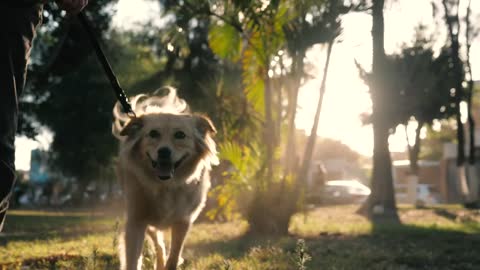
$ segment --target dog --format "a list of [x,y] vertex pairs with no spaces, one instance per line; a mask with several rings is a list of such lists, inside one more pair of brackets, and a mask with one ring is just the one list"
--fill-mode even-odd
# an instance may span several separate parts
[[[114,108],[114,120],[112,134],[121,141],[116,171],[125,195],[126,219],[124,234],[124,246],[120,253],[121,269],[136,270],[141,268],[141,256],[145,235],[151,238],[156,255],[156,270],[175,270],[183,261],[181,256],[186,236],[193,223],[205,205],[210,183],[209,173],[212,166],[219,164],[214,137],[216,130],[210,119],[203,115],[190,113],[186,101],[177,97],[175,88],[166,88],[168,94],[161,96],[157,95],[151,96],[139,95],[132,98],[132,107],[137,117],[131,118],[121,111],[118,101]],[[163,238],[163,231],[171,228],[171,241],[168,259]]]

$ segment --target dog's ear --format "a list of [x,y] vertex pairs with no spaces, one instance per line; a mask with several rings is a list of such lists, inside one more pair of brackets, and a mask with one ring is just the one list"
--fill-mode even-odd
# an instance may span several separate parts
[[143,122],[141,118],[132,118],[125,126],[120,132],[120,136],[131,136],[137,133],[143,126]]
[[215,127],[210,119],[206,116],[196,114],[198,115],[194,115],[195,126],[199,132],[203,135],[205,135],[208,133],[211,135],[215,135],[217,132]]

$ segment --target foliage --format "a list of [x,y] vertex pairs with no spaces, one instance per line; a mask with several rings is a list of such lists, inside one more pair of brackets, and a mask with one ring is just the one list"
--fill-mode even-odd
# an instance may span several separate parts
[[324,160],[342,158],[350,162],[357,162],[361,159],[361,155],[353,150],[348,146],[337,140],[325,138],[318,141],[318,145],[317,149],[319,149],[315,154],[316,159]]
[[460,56],[461,52],[460,38],[459,38],[461,26],[459,14],[460,12],[460,0],[442,0],[442,4],[444,11],[444,15],[445,23],[448,35],[448,44],[447,44],[449,60],[451,64],[453,80],[454,82],[452,95],[453,95],[455,102],[455,116],[457,123],[457,165],[462,166],[465,161],[465,143],[464,126],[461,120],[460,104],[465,98],[467,94],[463,86],[465,80],[464,76],[465,70],[464,64]]
[[240,60],[242,49],[242,40],[239,32],[231,25],[220,21],[210,27],[209,34],[209,43],[212,50],[217,55],[222,58],[229,59],[233,62],[236,62]]
[[[162,7],[160,16],[165,18],[163,27],[157,28],[149,26],[150,30],[145,38],[165,66],[147,78],[136,83],[132,88],[144,91],[149,91],[155,89],[160,85],[169,84],[178,87],[179,95],[187,100],[193,111],[198,111],[206,113],[216,125],[218,132],[216,142],[231,141],[243,141],[245,137],[251,137],[253,132],[258,127],[250,115],[250,110],[242,92],[241,77],[241,69],[238,65],[219,59],[212,51],[209,41],[210,28],[216,27],[211,23],[210,6],[214,6],[214,2],[210,3],[202,0],[179,1],[157,0]],[[237,34],[231,31],[228,38],[223,39],[220,34],[214,44],[222,44],[230,41]],[[227,50],[231,53],[236,50]]]
[[[235,218],[238,210],[240,210],[248,204],[245,202],[248,193],[252,191],[257,183],[255,178],[256,174],[260,169],[261,164],[258,161],[261,155],[257,148],[252,148],[233,142],[225,142],[220,145],[220,158],[223,160],[228,161],[228,167],[224,173],[224,177],[228,179],[228,183],[214,187],[210,194],[216,201],[218,205],[217,207],[207,212],[207,216],[212,219],[216,220],[222,217],[227,220],[231,220]],[[237,205],[237,197],[239,192],[243,194],[241,205]],[[246,212],[244,208],[242,212]]]
[[[257,218],[268,219],[262,214],[263,208],[267,209],[270,204],[275,204],[287,218],[278,216],[271,219],[283,219],[278,224],[287,222],[296,206],[297,196],[292,195],[294,177],[289,170],[283,173],[279,163],[282,151],[288,148],[287,154],[289,159],[296,155],[289,146],[293,141],[284,138],[284,131],[295,130],[294,121],[285,121],[288,115],[289,119],[294,119],[296,108],[296,92],[304,75],[303,64],[299,64],[294,68],[283,63],[290,61],[291,57],[303,63],[305,50],[317,43],[321,43],[338,34],[339,25],[338,14],[332,13],[332,7],[345,8],[334,1],[304,1],[295,4],[290,1],[251,2],[235,1],[216,1],[202,7],[212,18],[212,25],[209,31],[209,44],[216,55],[241,67],[244,92],[248,105],[247,109],[252,123],[259,128],[250,130],[248,141],[240,140],[236,148],[242,159],[233,161],[229,158],[238,159],[229,155],[225,156],[228,160],[232,172],[227,175],[229,180],[221,187],[216,190],[221,198],[241,198],[242,203],[250,203],[252,208],[248,210],[247,216],[257,216],[249,220],[253,228]],[[251,163],[258,163],[255,167],[248,165],[250,169],[248,182],[256,184],[251,185],[228,187],[231,183],[237,183],[237,179],[246,176],[242,168]],[[253,194],[251,200],[245,200],[245,188],[252,188]],[[221,145],[221,149],[231,149],[231,144]],[[290,131],[288,136],[293,137],[294,133]],[[313,18],[306,21],[305,16]],[[288,108],[284,103],[288,99]],[[285,99],[284,92],[288,92]]]
[[421,149],[421,142],[420,133],[424,125],[430,125],[436,120],[447,119],[455,115],[456,102],[450,90],[455,87],[454,73],[449,62],[447,51],[443,48],[438,56],[434,56],[431,42],[423,37],[424,27],[420,25],[417,29],[416,39],[412,47],[408,48],[403,48],[401,54],[395,57],[395,61],[400,79],[393,84],[401,87],[398,90],[400,95],[395,105],[401,109],[397,113],[399,117],[398,121],[392,122],[407,126],[412,119],[417,122],[415,138],[412,146],[410,141],[408,146],[410,163],[411,173],[417,174],[419,169],[418,166],[418,160]]
[[308,254],[308,250],[304,239],[298,239],[297,242],[295,249],[295,253],[294,260],[298,270],[307,270],[306,263],[311,260],[311,256]]
[[[263,2],[252,2],[248,5],[240,2],[231,4],[229,1],[219,1],[216,6],[216,10],[212,10],[211,12],[221,18],[231,18],[217,20],[210,29],[209,34],[209,43],[214,53],[221,57],[233,62],[241,61],[242,70],[242,80],[249,103],[253,106],[255,113],[262,115],[265,111],[265,102],[264,97],[265,81],[270,65],[270,60],[282,48],[284,40],[284,35],[283,28],[291,18],[287,13],[288,7],[284,1],[272,2],[264,6]],[[244,14],[243,18],[233,18],[232,14],[237,14],[239,13]]]
[[[77,178],[83,186],[93,180],[113,174],[107,171],[112,169],[112,159],[117,147],[111,135],[111,112],[115,99],[110,85],[93,52],[91,45],[78,24],[67,19],[53,6],[48,6],[45,13],[46,21],[39,31],[33,56],[34,62],[30,83],[23,100],[23,105],[32,109],[25,112],[33,126],[46,127],[53,135],[53,141],[50,147],[52,165],[63,174]],[[111,7],[107,4],[114,1],[100,1],[87,7],[87,13],[97,29],[111,64],[123,86],[130,87],[137,81],[150,75],[162,66],[142,37],[143,33],[138,34],[114,31],[107,32],[111,14]],[[59,59],[70,59],[65,61]]]
[[445,143],[455,143],[456,139],[456,127],[451,120],[444,120],[440,122],[440,127],[434,130],[433,127],[428,127],[426,137],[423,141],[423,147],[420,153],[420,158],[428,160],[440,160],[443,156],[443,147]]
[[130,95],[140,90],[141,91],[146,89],[136,89],[134,88],[139,81],[145,80],[164,67],[165,65],[155,52],[155,50],[149,40],[148,33],[149,30],[137,31],[133,32],[127,31],[121,31],[113,29],[108,34],[108,57],[110,60],[122,86]]
[[97,175],[100,169],[106,167],[110,164],[112,156],[117,148],[110,133],[111,117],[111,110],[115,101],[108,84],[104,79],[102,71],[97,66],[93,69],[96,59],[90,57],[90,65],[84,64],[76,71],[64,76],[61,83],[50,88],[52,94],[44,101],[38,105],[36,116],[39,121],[53,131],[54,135],[50,150],[52,154],[51,159],[55,167],[68,176],[78,177],[82,181],[89,181]]
[[[272,104],[272,95],[270,81],[270,59],[279,52],[283,45],[284,36],[283,27],[290,17],[286,15],[288,9],[284,2],[272,2],[264,4],[260,2],[252,2],[247,5],[242,2],[219,1],[210,7],[207,13],[217,18],[209,32],[209,38],[210,46],[217,55],[225,57],[229,62],[239,65],[242,71],[242,81],[248,114],[251,122],[255,126],[263,125],[263,129],[251,129],[249,135],[250,140],[242,141],[238,144],[223,143],[219,146],[228,153],[222,157],[227,159],[233,172],[228,175],[232,178],[222,187],[217,190],[221,205],[225,205],[226,199],[237,200],[239,194],[245,194],[245,187],[250,187],[255,194],[269,190],[269,183],[280,182],[273,169],[274,151],[275,142],[278,138],[274,130]],[[237,185],[239,179],[243,183],[256,183],[242,186]],[[243,15],[237,18],[233,15],[239,13]]]
[[[224,74],[228,77],[236,72],[221,65],[215,57],[208,45],[208,30],[210,26],[210,18],[201,11],[207,1],[181,1],[157,0],[162,7],[160,16],[164,18],[164,23],[160,28],[150,26],[149,41],[151,45],[156,51],[158,57],[165,63],[164,67],[148,78],[138,83],[135,88],[145,91],[156,90],[159,86],[168,84],[177,88],[180,96],[188,101],[190,106],[196,111],[201,111],[213,116],[218,112],[215,106],[206,105],[216,98],[216,83],[224,79]],[[231,81],[233,93],[236,89],[236,80]]]
[[[435,120],[450,118],[454,113],[453,105],[454,101],[450,91],[454,83],[452,76],[452,70],[446,49],[442,49],[439,55],[435,57],[431,42],[424,37],[423,26],[420,25],[417,30],[415,43],[410,47],[404,46],[399,54],[387,56],[385,66],[385,73],[386,79],[389,83],[389,87],[384,90],[384,102],[390,104],[384,115],[392,133],[399,124],[407,124],[412,118],[419,122],[431,124]],[[367,85],[371,85],[374,79],[373,75],[367,72],[357,64],[361,76]],[[371,123],[371,115],[364,119],[366,123]]]
[[[29,66],[27,85],[19,105],[22,112],[19,116],[19,133],[34,138],[41,129],[41,125],[36,118],[37,103],[49,95],[47,88],[52,84],[57,83],[62,80],[62,76],[74,70],[76,66],[83,62],[91,52],[91,48],[81,26],[75,21],[75,17],[69,17],[52,2],[48,2],[44,7],[42,24],[37,31],[37,35],[33,44],[31,59]],[[112,13],[111,5],[117,2],[117,0],[101,0],[90,3],[86,12],[91,17],[96,32],[100,35],[109,29]]]

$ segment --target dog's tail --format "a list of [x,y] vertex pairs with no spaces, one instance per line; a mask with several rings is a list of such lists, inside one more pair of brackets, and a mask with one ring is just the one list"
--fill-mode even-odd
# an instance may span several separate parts
[[[147,113],[165,113],[178,114],[189,113],[190,109],[185,101],[177,96],[177,92],[175,88],[167,86],[156,90],[152,95],[141,94],[131,97],[131,106],[137,117]],[[114,120],[112,126],[112,133],[116,138],[121,139],[120,132],[131,118],[122,109],[121,103],[117,102],[113,109]]]

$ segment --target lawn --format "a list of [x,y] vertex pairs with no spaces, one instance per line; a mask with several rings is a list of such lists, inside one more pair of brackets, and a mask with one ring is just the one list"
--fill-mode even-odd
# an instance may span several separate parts
[[[390,225],[374,226],[362,217],[355,214],[356,206],[333,206],[312,209],[305,214],[297,215],[290,229],[290,236],[275,238],[266,236],[256,237],[245,235],[247,223],[240,221],[219,224],[201,223],[195,225],[189,236],[184,254],[187,262],[183,269],[213,269],[224,270],[250,269],[293,270],[300,269],[302,264],[308,269],[336,270],[343,269],[434,269],[457,270],[480,269],[480,258],[478,251],[480,244],[480,212],[467,210],[453,206],[425,209],[399,208],[402,225]],[[116,247],[118,242],[117,233],[121,218],[117,215],[103,214],[99,211],[94,212],[11,211],[4,233],[0,237],[0,269],[117,269]],[[144,263],[149,264],[151,258],[147,255]],[[307,257],[312,258],[304,263],[298,262]]]

